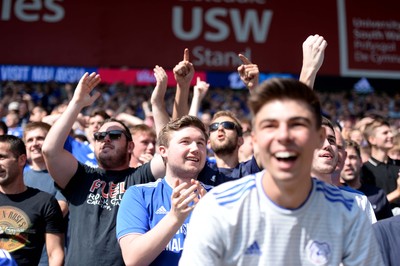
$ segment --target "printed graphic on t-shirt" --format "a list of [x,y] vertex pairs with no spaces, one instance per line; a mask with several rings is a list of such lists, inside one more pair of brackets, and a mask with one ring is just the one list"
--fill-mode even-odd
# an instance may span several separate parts
[[25,246],[28,242],[28,229],[31,223],[28,217],[25,212],[18,208],[11,206],[0,206],[0,248],[12,252],[21,248]]
[[97,205],[104,209],[111,211],[115,206],[119,206],[122,199],[122,197],[125,192],[125,182],[121,182],[116,184],[112,182],[108,183],[99,179],[93,181],[87,199],[87,203],[93,205]]

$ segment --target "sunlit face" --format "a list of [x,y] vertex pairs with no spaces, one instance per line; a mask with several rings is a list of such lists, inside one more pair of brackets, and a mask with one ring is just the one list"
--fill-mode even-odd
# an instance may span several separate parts
[[390,128],[386,125],[381,125],[383,126],[377,127],[374,131],[374,136],[370,137],[369,140],[372,145],[377,148],[387,150],[391,149],[393,146],[393,134]]
[[[94,149],[96,158],[99,164],[103,169],[110,170],[114,170],[128,167],[130,158],[134,145],[132,141],[128,141],[127,137],[123,133],[119,139],[111,140],[108,134],[103,140],[95,141]],[[97,132],[107,132],[111,130],[125,130],[119,123],[115,122],[110,122],[103,125]]]
[[361,158],[357,155],[356,150],[352,147],[348,147],[347,149],[346,147],[347,157],[344,166],[343,170],[341,172],[341,178],[346,182],[352,181],[359,177],[362,164]]
[[26,161],[25,156],[26,155],[22,155],[17,159],[10,150],[10,144],[2,142],[0,142],[0,187],[6,187],[15,182],[18,178],[22,178],[22,170]]
[[314,150],[320,146],[324,137],[324,131],[321,129],[316,129],[316,123],[315,118],[306,103],[287,99],[285,100],[276,100],[266,103],[255,116],[254,120],[253,137],[253,144],[255,149],[257,149],[261,162],[266,171],[267,178],[272,178],[277,181],[286,182],[302,182],[310,178],[311,166]]
[[[219,154],[223,155],[232,154],[243,143],[243,139],[238,136],[236,129],[226,129],[220,124],[217,130],[213,131],[209,130],[209,139],[211,147],[215,154]],[[224,121],[235,122],[232,118],[226,116],[222,116],[215,119],[211,124],[215,123],[226,122]]]
[[91,137],[92,139],[93,133],[97,132],[104,121],[105,120],[102,116],[98,115],[91,117],[89,119],[87,130],[87,137],[88,135],[90,139]]
[[331,174],[335,169],[337,165],[338,161],[338,149],[336,143],[336,139],[334,131],[330,127],[326,126],[322,126],[325,130],[326,134],[326,138],[321,149],[316,150],[314,153],[314,157],[312,165],[313,173],[320,174]]
[[155,151],[155,145],[156,141],[154,137],[149,133],[145,132],[137,132],[137,133],[133,135],[133,141],[135,145],[133,152],[133,156],[139,159],[141,155],[145,154],[149,154],[154,155]]
[[25,142],[27,154],[27,156],[30,160],[44,162],[44,160],[42,152],[42,146],[48,131],[40,128],[37,128],[32,130],[25,132]]
[[346,157],[346,153],[345,144],[343,137],[339,129],[335,128],[335,132],[334,130],[336,140],[336,144],[338,152],[338,160],[337,165],[335,169],[339,173],[342,169],[343,168]]
[[167,174],[169,174],[179,178],[197,178],[198,173],[203,169],[206,161],[206,139],[202,131],[196,127],[186,127],[176,131],[172,131],[170,135],[169,147],[161,146],[159,147],[161,156],[162,155],[167,163]]

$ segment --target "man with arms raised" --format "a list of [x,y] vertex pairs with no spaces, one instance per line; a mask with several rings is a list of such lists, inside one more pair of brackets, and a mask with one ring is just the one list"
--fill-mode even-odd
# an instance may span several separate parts
[[66,197],[70,204],[70,217],[68,234],[70,238],[66,260],[66,265],[123,265],[123,261],[121,251],[115,238],[115,222],[119,204],[126,189],[131,185],[153,181],[164,174],[165,168],[161,157],[156,157],[149,163],[137,168],[130,168],[129,163],[131,154],[134,147],[129,129],[121,122],[114,119],[106,120],[94,135],[95,143],[94,150],[96,158],[99,164],[99,168],[93,168],[77,161],[71,153],[63,149],[64,143],[76,118],[83,108],[93,103],[100,96],[99,92],[92,93],[93,88],[100,82],[100,76],[95,73],[89,74],[85,73],[79,82],[72,98],[65,111],[52,127],[47,136],[42,148],[49,172]]

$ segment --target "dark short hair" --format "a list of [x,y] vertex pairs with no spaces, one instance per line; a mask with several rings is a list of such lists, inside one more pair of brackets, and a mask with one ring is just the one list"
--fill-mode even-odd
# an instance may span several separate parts
[[104,121],[101,125],[102,126],[107,123],[114,122],[119,123],[124,129],[126,133],[126,138],[127,136],[128,141],[132,141],[132,136],[128,127],[121,121],[117,119],[113,118],[109,118],[105,120]]
[[195,127],[201,130],[204,136],[206,141],[208,140],[208,135],[206,129],[204,125],[199,118],[198,118],[194,116],[186,115],[182,117],[171,121],[166,124],[161,130],[158,137],[157,142],[158,145],[168,147],[169,145],[170,137],[170,133],[173,131],[177,131],[183,128],[190,127]]
[[303,102],[308,106],[314,117],[316,122],[316,127],[317,129],[321,127],[321,106],[318,97],[315,93],[310,87],[303,83],[297,80],[288,78],[273,78],[267,80],[260,84],[254,89],[249,98],[248,104],[252,112],[253,116],[255,116],[265,104],[274,100],[282,100],[286,99],[295,100]]
[[361,157],[360,146],[355,141],[347,139],[348,140],[345,140],[346,145],[346,149],[349,148],[353,148],[356,152],[357,156],[361,159]]
[[26,148],[24,143],[23,140],[18,137],[11,135],[1,135],[0,138],[0,143],[8,143],[10,146],[10,150],[16,158],[17,158],[22,155],[26,155]]
[[96,116],[100,116],[104,118],[102,119],[109,119],[110,117],[105,110],[99,109],[95,109],[97,110],[92,111],[89,117],[91,118]]
[[7,135],[8,129],[8,127],[4,121],[0,121],[0,129],[2,129],[5,135],[6,133]]

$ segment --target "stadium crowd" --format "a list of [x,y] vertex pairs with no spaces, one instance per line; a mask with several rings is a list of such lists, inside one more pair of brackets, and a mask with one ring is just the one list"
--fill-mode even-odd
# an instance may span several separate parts
[[[0,166],[7,175],[0,182],[0,207],[5,213],[15,207],[20,215],[25,212],[34,226],[6,231],[4,217],[0,219],[3,259],[17,261],[18,265],[64,265],[94,265],[235,265],[256,264],[267,261],[281,265],[389,265],[399,258],[400,237],[391,238],[398,225],[400,202],[400,94],[358,93],[354,91],[326,92],[313,90],[314,81],[323,62],[327,44],[322,36],[312,35],[303,44],[303,66],[299,79],[272,79],[258,84],[258,66],[242,55],[238,72],[247,90],[218,89],[199,78],[192,90],[190,85],[195,71],[186,48],[183,58],[173,70],[177,86],[167,88],[167,75],[161,66],[154,67],[156,86],[139,87],[120,84],[102,84],[100,75],[86,73],[77,84],[2,82],[0,91]],[[32,239],[29,230],[43,236]]]

